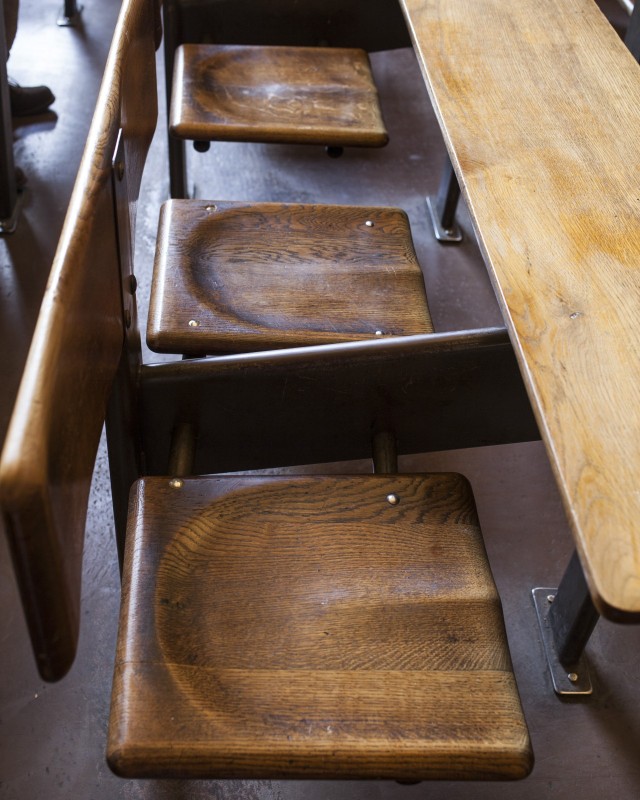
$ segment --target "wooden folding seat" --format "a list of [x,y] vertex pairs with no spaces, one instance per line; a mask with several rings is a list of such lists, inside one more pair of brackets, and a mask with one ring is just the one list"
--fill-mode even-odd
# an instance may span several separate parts
[[397,3],[392,0],[378,0],[374,15],[365,2],[346,0],[231,0],[165,0],[163,7],[165,30],[165,63],[170,135],[169,149],[171,197],[187,197],[185,141],[192,140],[197,150],[207,150],[212,140],[324,145],[331,156],[339,156],[344,147],[381,147],[388,139],[368,58],[368,52],[410,46],[410,38]]
[[251,351],[348,341],[391,335],[425,334],[433,330],[422,275],[413,246],[408,219],[401,209],[264,203],[243,203],[171,200],[162,208],[147,334],[148,345],[155,351],[193,355]]
[[231,141],[314,144],[338,147],[351,146],[383,147],[388,140],[366,51],[350,48],[341,48],[186,44],[178,48],[175,59],[170,120],[170,133],[181,139],[200,141]]
[[434,778],[518,778],[530,771],[531,754],[505,638],[499,600],[487,560],[469,485],[459,474],[283,477],[229,476],[198,478],[149,477],[139,482],[132,495],[108,749],[110,767],[123,776],[369,778],[415,780]]

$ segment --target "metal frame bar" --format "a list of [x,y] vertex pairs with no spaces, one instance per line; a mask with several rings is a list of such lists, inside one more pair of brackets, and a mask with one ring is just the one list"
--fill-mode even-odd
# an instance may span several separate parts
[[76,4],[76,0],[64,0],[64,4],[57,20],[57,25],[61,27],[76,27],[80,20],[83,7]]
[[460,195],[460,189],[458,181],[449,158],[447,157],[443,171],[437,195],[431,195],[426,198],[427,206],[433,227],[435,239],[444,243],[459,243],[462,239],[462,232],[455,218],[457,208]]
[[142,365],[139,374],[140,398],[139,414],[146,474],[166,474],[172,429],[177,422],[191,423],[199,436],[194,471],[202,474],[371,457],[371,435],[380,430],[393,430],[400,453],[423,452],[537,439],[539,434],[506,329],[484,330],[402,337],[230,356],[224,356]]
[[164,34],[165,85],[167,120],[168,154],[169,158],[170,198],[188,198],[188,189],[186,169],[186,149],[185,142],[172,136],[169,131],[169,117],[170,113],[175,52],[180,43],[180,22],[179,11],[174,0],[165,0],[162,7]]
[[557,589],[549,588],[537,588],[532,591],[543,638],[547,659],[556,693],[562,695],[591,694],[592,688],[584,653],[585,648],[600,616],[593,603],[578,555],[575,551]]

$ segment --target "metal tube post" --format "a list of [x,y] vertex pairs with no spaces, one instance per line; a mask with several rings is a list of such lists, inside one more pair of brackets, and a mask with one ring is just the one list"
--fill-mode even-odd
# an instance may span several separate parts
[[460,242],[462,238],[462,233],[455,219],[456,212],[460,194],[460,188],[450,160],[447,158],[442,175],[437,195],[426,197],[427,206],[431,219],[436,239],[441,242]]
[[64,4],[57,21],[58,26],[63,27],[76,27],[80,19],[81,12],[83,7],[82,6],[78,6],[76,0],[64,0]]

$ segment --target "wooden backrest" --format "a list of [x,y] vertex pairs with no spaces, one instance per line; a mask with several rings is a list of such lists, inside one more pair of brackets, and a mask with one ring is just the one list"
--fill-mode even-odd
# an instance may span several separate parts
[[[32,642],[40,674],[49,681],[62,677],[73,661],[78,635],[82,554],[87,503],[96,452],[104,420],[110,388],[123,351],[124,331],[119,259],[129,244],[117,238],[132,231],[141,173],[156,122],[154,20],[156,0],[125,0],[118,20],[91,128],[46,290],[0,464],[0,501]],[[111,159],[122,127],[126,168],[125,208],[119,211],[125,223],[117,230]]]

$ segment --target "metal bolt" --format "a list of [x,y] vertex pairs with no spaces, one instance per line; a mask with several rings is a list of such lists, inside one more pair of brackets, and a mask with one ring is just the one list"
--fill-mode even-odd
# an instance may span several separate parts
[[185,482],[181,479],[177,478],[174,478],[169,481],[171,487],[174,488],[178,489],[183,487],[184,483]]
[[572,682],[574,683],[578,681],[579,677],[577,673],[572,672],[567,675],[568,679]]
[[205,207],[205,210],[210,213],[216,211],[217,209],[216,205],[210,204]]
[[368,220],[365,222],[365,226],[370,227],[374,227],[374,223],[372,220]]
[[555,598],[555,595],[551,594],[547,596],[547,602],[551,603],[554,602]]
[[196,320],[192,319],[188,322],[189,327],[196,328],[197,326],[198,328],[200,323]]
[[376,330],[375,333],[376,336],[381,336],[383,335],[383,331],[381,330]]
[[397,505],[399,503],[399,499],[397,495],[393,494],[388,494],[386,500],[387,498],[388,503],[393,506]]

